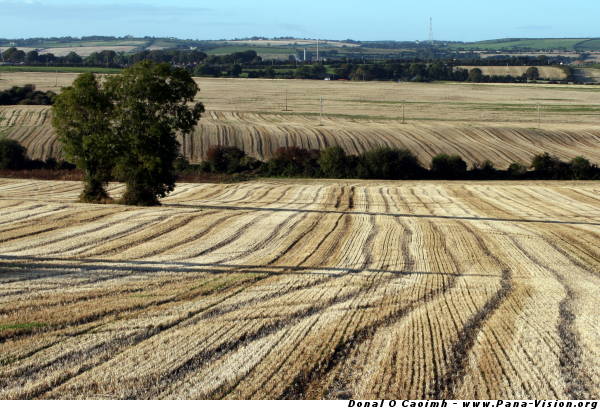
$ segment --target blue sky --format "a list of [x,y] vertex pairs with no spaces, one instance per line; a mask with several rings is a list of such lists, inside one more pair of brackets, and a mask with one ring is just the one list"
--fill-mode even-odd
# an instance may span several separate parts
[[470,41],[509,37],[600,37],[600,26],[596,21],[600,13],[600,2],[591,0],[525,0],[506,0],[500,1],[474,0],[369,0],[317,0],[290,1],[286,0],[219,0],[205,1],[177,0],[0,0],[0,38],[100,35],[169,36],[196,39],[214,39],[257,36],[287,36],[334,39],[379,40],[422,40],[428,37],[429,16],[434,19],[434,38],[441,40],[455,40]]

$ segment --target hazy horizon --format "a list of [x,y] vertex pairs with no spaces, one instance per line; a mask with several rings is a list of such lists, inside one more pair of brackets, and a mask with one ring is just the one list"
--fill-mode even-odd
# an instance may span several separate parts
[[255,36],[272,37],[324,38],[334,40],[352,39],[365,41],[382,40],[408,41],[425,40],[429,35],[429,18],[434,18],[434,39],[444,41],[478,41],[503,38],[587,38],[600,37],[593,18],[600,10],[600,4],[581,0],[573,0],[567,8],[554,9],[545,1],[530,1],[526,5],[516,0],[509,0],[496,4],[483,4],[479,1],[469,0],[454,4],[439,0],[418,4],[401,2],[391,5],[387,1],[377,0],[370,2],[368,7],[355,0],[320,2],[312,0],[305,1],[302,6],[271,0],[251,5],[241,0],[223,0],[218,3],[203,1],[181,0],[174,7],[165,0],[124,0],[118,3],[113,0],[0,0],[3,22],[0,28],[0,38],[58,37],[67,36],[79,37],[89,35],[174,37],[186,39],[208,40],[242,38]]

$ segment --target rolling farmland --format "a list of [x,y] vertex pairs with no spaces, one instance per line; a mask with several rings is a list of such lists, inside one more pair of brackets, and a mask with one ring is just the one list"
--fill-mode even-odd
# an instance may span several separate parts
[[[586,86],[445,83],[431,84],[379,82],[348,82],[326,81],[214,79],[198,79],[201,89],[198,99],[205,103],[207,112],[192,135],[181,138],[183,153],[194,162],[203,160],[210,145],[235,145],[259,159],[268,159],[281,146],[298,146],[318,149],[338,144],[352,155],[378,146],[385,145],[411,149],[425,165],[433,156],[442,152],[461,155],[470,163],[491,159],[498,167],[505,167],[516,160],[527,164],[533,156],[545,150],[567,161],[581,154],[596,162],[600,162],[600,102],[600,87]],[[8,136],[21,142],[33,158],[61,157],[61,149],[51,128],[49,108],[14,106],[0,108],[0,127]],[[34,82],[40,90],[58,90],[72,82],[77,74],[63,73],[3,73],[0,77],[0,88]],[[319,101],[321,95],[325,97],[322,125],[319,119]],[[403,105],[407,124],[402,123]],[[287,92],[288,111],[284,111]]]
[[[80,183],[2,179],[0,187],[0,398],[459,398],[600,398],[600,331],[597,298],[600,287],[600,187],[599,183],[553,182],[536,183],[267,181],[227,185],[181,184],[160,209],[77,204]],[[110,193],[117,198],[124,187],[112,184]]]

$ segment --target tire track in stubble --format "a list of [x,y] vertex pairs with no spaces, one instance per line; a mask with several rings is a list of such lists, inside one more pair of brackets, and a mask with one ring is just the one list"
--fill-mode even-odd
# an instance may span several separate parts
[[[194,321],[194,317],[201,312],[194,312],[196,313],[191,313],[185,318],[183,320],[166,327],[162,326],[158,332],[149,335],[139,340],[136,339],[134,345],[136,345],[149,338],[157,335],[177,325],[179,325],[186,321],[191,323]],[[250,284],[243,289],[238,291],[226,298],[202,310],[203,311],[210,311],[210,309],[217,306],[222,303],[227,299],[231,298],[240,293],[244,290],[266,278],[269,278],[263,276],[256,279],[252,280]],[[46,389],[42,392],[40,394],[51,390],[65,383],[69,380],[78,375],[95,367],[98,363],[94,366],[91,366],[84,369],[80,372],[69,377],[61,380],[60,383],[48,389]],[[123,346],[117,351],[123,351],[132,346]],[[286,291],[290,292],[295,289],[289,289]],[[276,258],[272,261],[274,262],[279,258]],[[169,301],[162,301],[162,303],[166,303]],[[225,290],[221,289],[219,290],[222,292]]]
[[574,301],[577,300],[577,295],[573,288],[569,285],[565,276],[553,267],[543,262],[526,249],[513,237],[508,237],[514,246],[518,249],[535,264],[551,272],[556,279],[565,290],[565,296],[561,301],[559,305],[559,321],[557,327],[558,334],[561,341],[559,363],[562,377],[566,387],[566,393],[574,400],[586,400],[591,398],[591,389],[590,385],[591,381],[584,375],[581,346],[579,340],[580,337],[575,325],[576,317],[576,312]]
[[461,383],[465,376],[468,363],[468,359],[478,336],[487,322],[514,291],[514,285],[512,279],[512,270],[495,255],[491,252],[489,248],[480,236],[469,226],[462,222],[459,222],[475,241],[482,252],[502,269],[500,288],[485,304],[481,309],[471,316],[459,331],[457,340],[453,345],[451,352],[449,369],[434,382],[434,386],[431,392],[431,396],[435,398],[444,398],[449,399],[454,397],[455,388]]
[[[526,249],[511,235],[506,235],[510,242],[531,261],[536,265],[549,270],[565,290],[565,296],[559,305],[559,322],[557,326],[557,330],[561,343],[560,347],[561,351],[559,362],[562,377],[566,387],[566,393],[573,399],[583,400],[590,395],[591,389],[589,385],[590,381],[583,374],[583,365],[581,357],[581,349],[579,341],[579,335],[575,326],[576,316],[574,302],[577,296],[574,290],[568,283],[565,276],[553,267],[543,262]],[[564,256],[575,265],[590,273],[590,269],[550,241],[546,240],[542,233],[541,239],[560,254]],[[507,211],[498,208],[484,198],[478,197],[479,202],[471,201],[475,206],[479,206],[480,202],[488,204],[503,214],[510,215]]]
[[[261,327],[256,331],[244,334],[235,340],[223,343],[207,352],[202,352],[189,359],[183,364],[162,378],[163,383],[170,383],[183,378],[210,362],[214,362],[228,353],[236,350],[248,343],[268,336],[282,329],[290,327],[309,317],[314,317],[327,308],[347,301],[367,291],[363,289],[339,298],[335,297],[325,304],[319,307],[313,306],[273,323]],[[292,287],[269,295],[250,299],[226,308],[217,308],[212,311],[208,311],[200,317],[194,319],[191,324],[228,313],[252,304],[261,303],[290,293],[294,291],[302,290],[321,285],[340,278],[344,275],[324,278],[311,283]],[[337,236],[345,236],[348,231],[350,219],[348,215],[339,215],[333,227],[320,241],[311,253],[307,254],[298,265],[299,267],[311,258],[337,229],[342,219],[346,222]],[[324,263],[329,259],[329,255],[335,250],[332,245],[321,258]],[[347,208],[352,206],[351,195],[349,195]],[[294,273],[294,269],[282,272],[281,274]],[[278,257],[270,262],[275,263]],[[222,392],[223,396],[228,392]],[[148,397],[153,396],[149,393]]]
[[[304,311],[299,317],[295,317],[292,323],[288,323],[288,319],[283,319],[280,327],[274,329],[269,334],[282,329],[291,327],[299,324],[301,320],[311,317],[315,319],[306,332],[307,334],[317,322],[318,317],[328,309],[333,307],[369,294],[376,288],[382,284],[380,278],[373,277],[367,286],[349,293],[342,297],[335,297],[325,304],[318,307],[312,306]],[[240,376],[237,381],[223,390],[221,387],[205,395],[209,397],[223,398],[229,393],[243,380],[245,376]],[[377,228],[374,222],[374,218],[372,215],[372,229],[365,242],[364,250],[370,248],[372,242],[377,232]],[[369,252],[365,252],[365,260],[360,268],[353,269],[352,272],[359,272],[364,270],[364,266],[368,266],[371,262],[372,257]],[[354,316],[357,314],[357,310],[353,310],[348,318],[346,328],[350,325]],[[326,349],[335,334],[332,334],[329,340],[322,345],[321,350]],[[283,367],[285,363],[290,359],[291,350],[289,355],[282,361],[278,367]],[[259,364],[257,363],[248,370],[247,375]],[[343,277],[352,271],[349,270],[337,277]],[[281,397],[287,397],[285,391]],[[322,259],[325,260],[329,259],[329,255]],[[340,288],[337,293],[339,293],[344,288]],[[278,369],[275,369],[272,376],[273,376]],[[352,202],[348,201],[348,207]],[[344,229],[345,233],[349,230]],[[346,332],[345,328],[342,333]]]
[[[354,332],[350,337],[340,340],[332,350],[330,354],[326,356],[320,361],[314,364],[309,372],[298,375],[294,381],[288,388],[280,398],[291,399],[295,399],[304,398],[311,384],[319,385],[336,366],[339,363],[347,358],[353,349],[366,342],[373,337],[376,331],[383,326],[391,326],[404,318],[411,312],[424,304],[445,293],[456,285],[456,275],[451,275],[449,281],[444,283],[440,289],[431,289],[421,297],[415,300],[410,302],[405,306],[396,311],[382,317]],[[339,388],[343,390],[348,387],[341,381]],[[435,226],[431,225],[432,229],[440,234]]]

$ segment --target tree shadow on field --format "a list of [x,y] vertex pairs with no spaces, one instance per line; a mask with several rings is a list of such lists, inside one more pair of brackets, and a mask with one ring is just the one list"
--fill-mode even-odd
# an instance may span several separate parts
[[481,221],[494,222],[527,223],[571,225],[600,226],[600,222],[570,221],[535,219],[505,218],[466,216],[457,216],[396,213],[380,212],[354,211],[326,210],[316,210],[293,208],[252,207],[244,206],[197,205],[176,204],[167,204],[162,205],[166,207],[192,209],[207,209],[231,211],[258,211],[310,213],[321,214],[381,216],[400,218],[412,218],[429,219],[452,220]]
[[278,265],[272,266],[258,265],[210,263],[176,262],[158,262],[126,260],[81,259],[71,258],[50,258],[30,256],[16,256],[0,255],[0,286],[12,283],[67,276],[73,279],[84,279],[88,283],[94,283],[137,274],[172,273],[193,275],[198,274],[208,274],[243,273],[272,276],[297,274],[304,275],[317,275],[333,277],[365,273],[370,273],[400,276],[440,275],[462,277],[501,277],[494,274],[472,274],[445,272],[431,272],[407,270],[368,269],[340,266],[292,266]]

